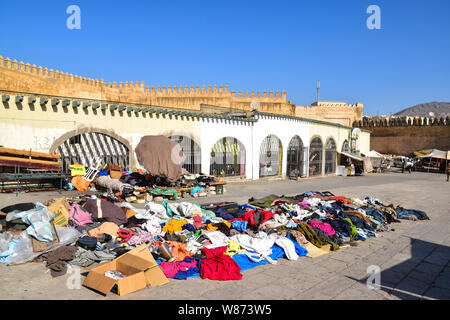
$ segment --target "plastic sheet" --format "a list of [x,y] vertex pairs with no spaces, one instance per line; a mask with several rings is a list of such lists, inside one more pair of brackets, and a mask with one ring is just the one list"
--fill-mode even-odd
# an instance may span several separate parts
[[16,235],[10,232],[0,233],[0,248],[2,251],[7,249],[9,241],[14,240],[18,240],[17,244],[14,247],[14,252],[7,258],[5,263],[8,265],[16,265],[21,264],[32,261],[35,258],[42,254],[53,250],[61,246],[67,245],[73,243],[81,234],[75,229],[71,227],[63,227],[55,226],[56,231],[60,240],[59,243],[52,246],[41,252],[33,252],[32,242],[26,231],[24,231],[18,235]]

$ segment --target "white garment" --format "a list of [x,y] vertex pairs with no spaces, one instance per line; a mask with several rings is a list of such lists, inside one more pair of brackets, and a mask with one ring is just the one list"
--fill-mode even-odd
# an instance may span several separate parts
[[296,252],[294,243],[286,237],[280,236],[276,234],[272,234],[268,237],[275,240],[275,243],[283,249],[286,255],[289,260],[297,260],[299,256]]
[[214,231],[205,234],[212,243],[213,244],[221,244],[225,243],[225,246],[227,246],[228,240],[229,239],[226,235],[219,231]]
[[179,203],[170,203],[169,206],[172,209],[173,213],[179,215],[183,217],[191,217],[197,214],[201,214],[201,209],[197,205],[187,202],[181,202]]
[[272,265],[277,263],[268,256],[272,254],[272,248],[275,242],[273,239],[268,238],[264,232],[259,232],[258,238],[253,238],[246,234],[240,234],[232,236],[230,239],[238,242],[241,246],[243,248],[250,251],[255,251],[255,253],[246,253],[247,256],[252,260],[256,262],[262,261],[264,259],[268,260]]
[[164,220],[173,218],[168,215],[164,206],[160,204],[152,202],[148,202],[145,206],[145,213],[140,210],[136,216],[136,218],[141,219],[148,219],[149,217],[154,215],[159,218]]
[[155,216],[150,216],[144,224],[142,224],[141,228],[145,229],[152,234],[160,234],[162,229],[161,226],[161,220]]
[[260,228],[277,228],[281,226],[286,225],[289,221],[290,216],[284,213],[280,214],[275,214],[273,217],[262,224],[261,224]]
[[196,254],[203,246],[203,245],[195,240],[191,239],[193,240],[188,241],[188,243],[186,245],[186,249],[194,254]]

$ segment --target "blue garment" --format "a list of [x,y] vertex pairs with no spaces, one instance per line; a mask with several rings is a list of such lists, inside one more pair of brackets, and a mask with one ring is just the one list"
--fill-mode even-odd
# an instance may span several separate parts
[[98,176],[108,176],[109,174],[107,170],[103,170],[105,171],[99,171]]
[[238,205],[238,208],[241,209],[241,208],[245,209],[249,209],[253,210],[256,208],[247,204],[241,204],[243,205]]
[[292,221],[290,221],[286,224],[286,228],[296,228],[298,224]]
[[0,263],[7,263],[8,257],[14,253],[14,248],[18,242],[18,240],[13,240],[8,243],[8,249],[1,253],[0,256]]
[[248,223],[248,221],[241,221],[237,220],[232,222],[231,223],[232,227],[238,231],[243,232],[246,230]]
[[363,209],[366,213],[368,215],[372,216],[374,219],[383,224],[384,222],[384,218],[382,214],[378,210],[371,208],[363,208]]
[[304,248],[297,242],[291,239],[290,235],[288,234],[286,237],[293,242],[293,243],[295,247],[296,252],[298,256],[306,256],[308,253],[308,251]]
[[190,224],[186,224],[182,226],[182,230],[187,230],[193,232],[195,232],[197,230],[194,225]]
[[234,219],[234,216],[231,214],[227,212],[222,208],[220,208],[216,211],[216,215],[217,214],[221,217],[226,220],[230,220]]
[[188,257],[181,261],[182,262],[191,262],[192,260],[196,260],[197,262],[197,266],[195,267],[193,267],[185,271],[180,271],[173,277],[174,279],[185,280],[188,278],[200,276],[200,264],[199,266],[200,259],[194,258],[190,258]]
[[429,218],[425,212],[419,210],[407,209],[406,209],[399,207],[396,209],[397,217],[401,219],[405,214],[409,214],[414,215],[420,220],[429,220]]
[[203,190],[205,188],[197,186],[193,188],[191,192],[191,196],[192,196],[197,192],[199,192]]
[[[241,271],[244,271],[255,267],[260,265],[264,265],[269,263],[270,262],[265,259],[264,259],[258,262],[253,261],[245,254],[237,254],[232,257],[232,258],[238,265],[241,269]],[[285,256],[284,250],[279,246],[275,244],[272,248],[272,254],[268,256],[273,260],[275,260],[284,256]],[[250,253],[255,253],[252,251],[247,251]]]

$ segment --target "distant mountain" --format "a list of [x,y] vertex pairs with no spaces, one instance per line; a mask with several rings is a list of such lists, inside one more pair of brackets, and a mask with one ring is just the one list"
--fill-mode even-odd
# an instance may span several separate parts
[[434,117],[438,118],[450,116],[450,102],[432,102],[430,103],[418,104],[418,105],[405,109],[399,112],[394,114],[394,116],[405,116],[430,117],[430,112],[434,112]]

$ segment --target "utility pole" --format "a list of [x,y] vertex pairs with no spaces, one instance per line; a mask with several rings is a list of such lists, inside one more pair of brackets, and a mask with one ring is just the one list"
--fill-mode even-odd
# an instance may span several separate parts
[[320,85],[320,81],[317,81],[317,103],[319,103],[319,95]]

